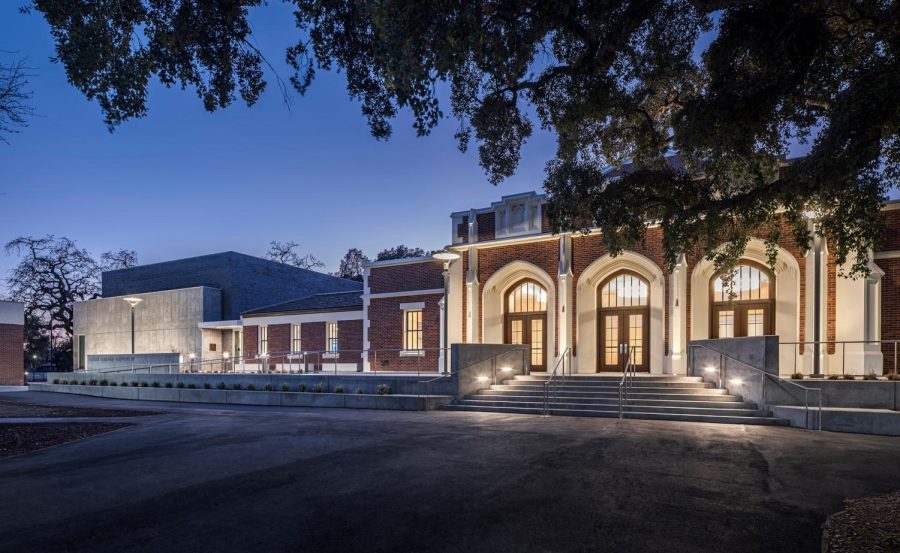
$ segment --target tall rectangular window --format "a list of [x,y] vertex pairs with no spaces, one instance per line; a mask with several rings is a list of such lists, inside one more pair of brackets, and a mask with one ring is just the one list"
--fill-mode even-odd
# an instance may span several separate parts
[[301,324],[293,324],[291,327],[291,351],[296,353],[302,351],[301,337]]
[[404,311],[404,324],[403,349],[408,351],[417,350],[422,350],[423,346],[423,313],[421,309],[409,309]]
[[258,353],[261,355],[268,353],[268,337],[267,326],[259,326],[259,332]]
[[338,328],[338,323],[334,321],[330,321],[326,323],[326,349],[328,353],[336,353],[339,351]]

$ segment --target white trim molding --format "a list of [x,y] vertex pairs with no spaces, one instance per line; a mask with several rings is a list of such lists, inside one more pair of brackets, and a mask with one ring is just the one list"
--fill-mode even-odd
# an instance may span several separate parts
[[444,291],[442,288],[434,289],[412,290],[393,292],[386,292],[366,294],[362,296],[365,301],[370,299],[396,298],[401,297],[423,295],[443,295]]

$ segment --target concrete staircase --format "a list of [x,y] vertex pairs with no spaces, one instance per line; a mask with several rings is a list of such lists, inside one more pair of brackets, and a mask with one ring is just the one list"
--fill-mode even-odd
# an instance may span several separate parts
[[[635,419],[650,419],[739,424],[786,425],[788,421],[770,416],[755,405],[695,377],[638,374],[633,380],[625,417]],[[622,374],[570,375],[558,386],[555,397],[551,397],[550,415],[618,417],[618,388]],[[533,374],[525,376],[518,376],[443,407],[447,410],[532,414],[542,414],[546,375]]]

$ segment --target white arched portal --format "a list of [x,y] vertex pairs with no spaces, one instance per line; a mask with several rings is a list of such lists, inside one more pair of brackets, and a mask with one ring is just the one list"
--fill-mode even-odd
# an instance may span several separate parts
[[[774,268],[775,284],[775,334],[779,336],[779,342],[795,342],[799,340],[800,286],[800,268],[797,259],[786,250],[779,247]],[[703,259],[695,267],[691,275],[691,322],[690,339],[694,340],[710,338],[710,283],[716,271],[713,261]],[[754,238],[749,241],[742,258],[768,267],[768,259],[764,240]],[[780,373],[785,374],[793,373],[795,346],[781,346],[779,354]],[[798,371],[800,362],[798,358]]]
[[497,271],[487,280],[482,289],[482,297],[483,315],[482,319],[483,337],[482,343],[489,343],[499,344],[504,342],[504,321],[506,292],[524,279],[531,279],[537,282],[547,291],[547,367],[551,371],[557,359],[556,344],[556,288],[554,282],[546,272],[534,264],[525,261],[517,260],[506,265]]
[[597,259],[582,272],[576,284],[577,324],[577,348],[576,365],[578,373],[592,373],[597,370],[598,328],[597,294],[599,285],[615,272],[626,270],[638,274],[649,284],[650,326],[650,336],[649,349],[651,373],[662,373],[664,369],[664,327],[665,305],[664,276],[660,267],[647,257],[632,251],[626,251],[614,258],[608,254]]

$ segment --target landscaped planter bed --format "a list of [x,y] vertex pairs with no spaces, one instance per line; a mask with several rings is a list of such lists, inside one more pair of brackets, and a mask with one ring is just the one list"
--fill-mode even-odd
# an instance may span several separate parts
[[248,390],[187,388],[141,386],[135,387],[38,383],[32,383],[29,389],[37,391],[60,392],[108,398],[184,402],[306,407],[329,407],[398,410],[423,410],[434,409],[453,400],[451,396],[439,395],[426,396],[408,395],[311,392],[285,392]]

